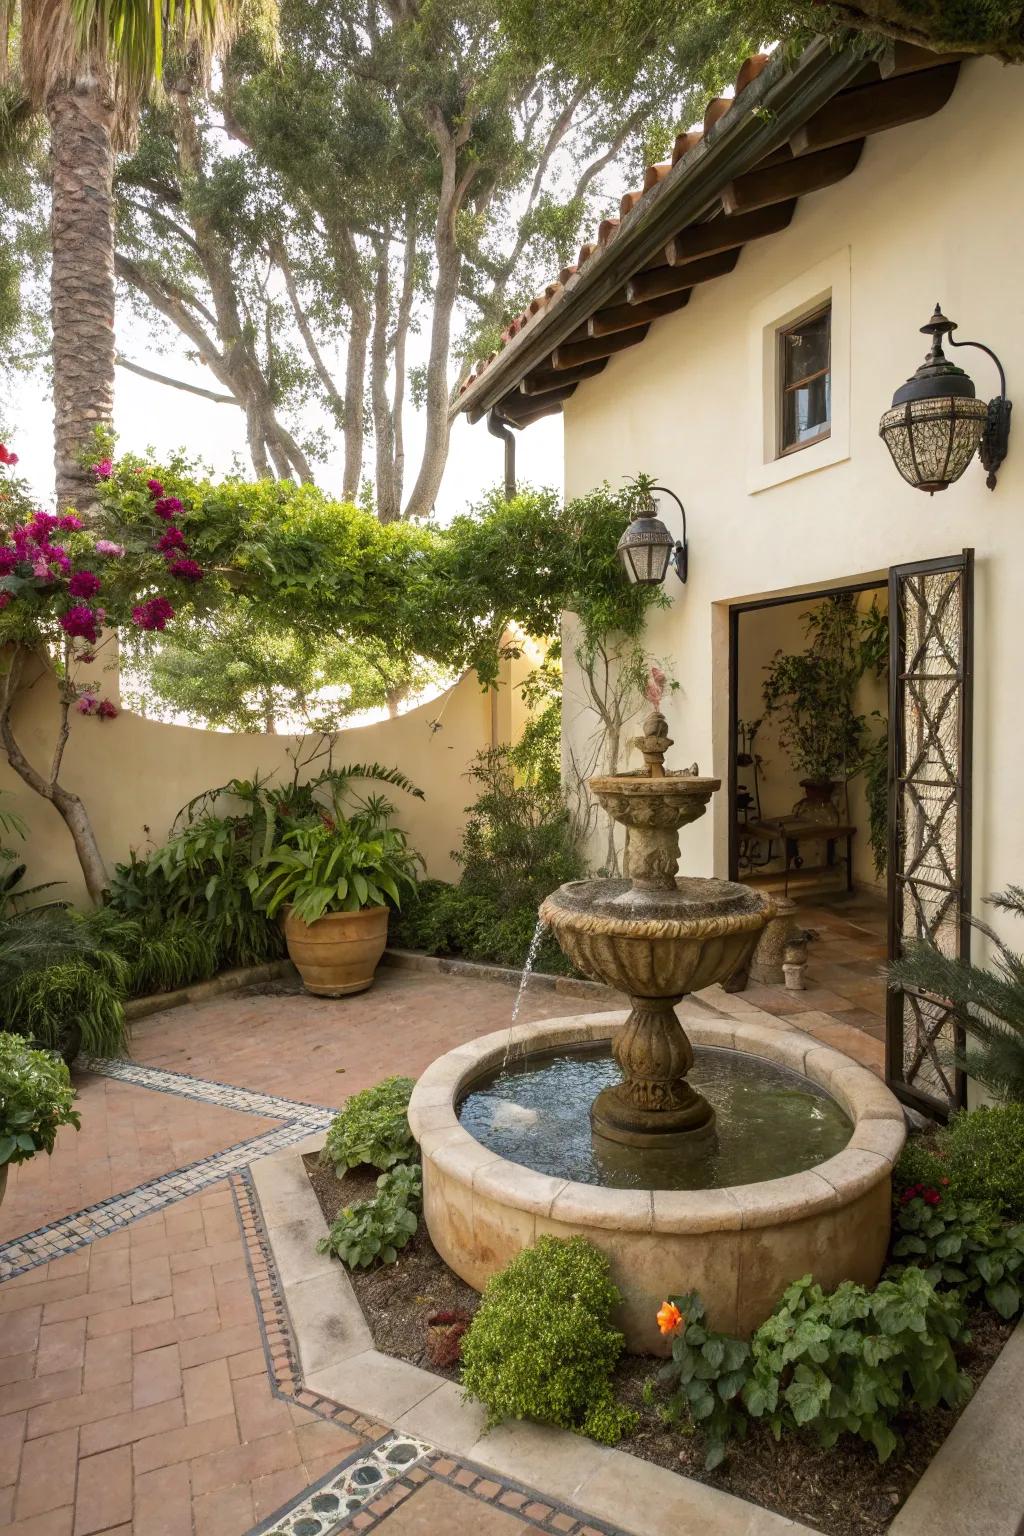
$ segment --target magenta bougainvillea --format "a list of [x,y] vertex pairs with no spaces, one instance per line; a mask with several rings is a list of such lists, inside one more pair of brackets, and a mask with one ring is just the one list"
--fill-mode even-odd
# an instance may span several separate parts
[[[126,566],[126,544],[97,536],[75,512],[58,514],[32,509],[26,483],[0,476],[0,642],[62,650],[65,684],[77,713],[105,720],[117,717],[116,705],[101,696],[96,683],[75,681],[82,667],[95,663],[109,633],[125,623],[144,631],[163,631],[175,615],[175,605],[164,591],[156,555],[161,557],[165,581],[192,589],[205,578],[201,565],[192,557],[181,522],[186,512],[180,497],[165,495],[163,483],[153,477],[146,481],[148,511],[130,542],[133,556]],[[105,456],[90,467],[97,482],[110,482],[118,474],[113,459]],[[12,472],[19,455],[0,443],[0,466]],[[146,539],[145,518],[151,518],[152,533]],[[146,473],[128,468],[128,476]]]

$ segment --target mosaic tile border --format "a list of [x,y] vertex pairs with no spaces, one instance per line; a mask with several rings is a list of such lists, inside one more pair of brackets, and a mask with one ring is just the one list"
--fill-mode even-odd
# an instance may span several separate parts
[[[272,1391],[321,1417],[342,1422],[374,1443],[370,1449],[356,1449],[343,1463],[248,1533],[257,1536],[333,1536],[333,1532],[374,1530],[386,1516],[406,1501],[428,1479],[444,1481],[461,1492],[516,1516],[533,1529],[561,1536],[626,1536],[622,1531],[509,1478],[441,1452],[418,1439],[395,1432],[305,1388],[283,1292],[250,1172],[235,1173],[230,1181],[242,1229]],[[388,1447],[401,1443],[421,1447],[421,1455],[393,1474],[385,1487],[376,1480],[369,1490],[355,1478],[356,1469],[387,1464]],[[324,1519],[332,1512],[315,1501],[324,1492],[336,1494],[340,1485],[361,1501],[338,1518]]]
[[377,1502],[426,1457],[436,1454],[432,1446],[412,1437],[396,1434],[387,1436],[368,1452],[357,1453],[306,1490],[299,1499],[255,1527],[250,1536],[327,1536],[346,1527],[371,1501]]
[[280,1126],[142,1183],[0,1245],[0,1283],[42,1264],[62,1257],[134,1221],[204,1189],[262,1157],[287,1148],[328,1126],[335,1110],[260,1093],[160,1069],[145,1067],[123,1059],[80,1058],[81,1068],[97,1075],[121,1080],[146,1089],[186,1097],[212,1106],[283,1121]]

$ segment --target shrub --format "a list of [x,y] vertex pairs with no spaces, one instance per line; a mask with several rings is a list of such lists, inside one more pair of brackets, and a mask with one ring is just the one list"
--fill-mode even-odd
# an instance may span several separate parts
[[31,1049],[18,1035],[0,1032],[0,1170],[12,1163],[21,1163],[41,1151],[52,1152],[59,1126],[70,1124],[78,1129],[81,1122],[73,1107],[75,1095],[71,1085],[67,1066],[53,1053]]
[[209,978],[215,974],[218,963],[217,949],[205,928],[193,919],[179,916],[162,922],[125,917],[117,909],[108,906],[87,914],[82,921],[107,952],[120,956],[127,968],[125,990],[129,997],[175,990]]
[[[397,918],[392,932],[395,943],[437,954],[458,954],[470,959],[516,968],[523,966],[536,928],[538,909],[543,899],[560,884],[580,877],[586,872],[555,770],[533,736],[527,736],[517,749],[497,748],[479,754],[470,775],[481,791],[471,806],[461,847],[452,854],[464,871],[457,886],[437,881],[424,882]],[[544,934],[536,959],[537,970],[565,974],[572,970],[552,936]]]
[[1024,1219],[1024,1102],[958,1114],[954,1117],[943,1137],[943,1149],[946,1161],[945,1169],[957,1197],[989,1203],[1000,1214],[1019,1220]]
[[939,1295],[920,1269],[909,1268],[871,1290],[847,1281],[827,1296],[808,1276],[788,1288],[770,1318],[756,1331],[751,1344],[752,1373],[742,1392],[743,1405],[753,1418],[767,1420],[778,1440],[784,1430],[810,1429],[823,1447],[832,1447],[844,1431],[873,1444],[880,1461],[886,1461],[899,1442],[893,1424],[899,1414],[914,1407],[927,1410],[943,1402],[957,1407],[970,1392],[970,1381],[958,1370],[952,1344],[962,1334],[962,1314],[956,1297]]
[[582,1236],[564,1240],[545,1235],[488,1282],[478,1311],[462,1342],[463,1382],[468,1395],[479,1399],[487,1409],[488,1427],[508,1418],[526,1418],[585,1433],[610,1445],[633,1426],[637,1416],[614,1401],[610,1375],[623,1349],[624,1337],[611,1324],[612,1311],[622,1298],[609,1277],[607,1259]]
[[422,1196],[421,1170],[418,1165],[404,1164],[381,1175],[377,1182],[378,1195],[345,1208],[337,1216],[327,1236],[319,1241],[316,1249],[336,1255],[349,1268],[368,1267],[375,1262],[394,1263],[400,1251],[416,1232]]
[[80,1045],[93,1055],[117,1055],[125,1049],[126,1035],[122,1001],[129,971],[120,955],[107,949],[87,921],[60,907],[48,907],[0,918],[0,1005],[4,1027],[72,1060]]
[[332,1164],[339,1179],[349,1169],[366,1163],[384,1170],[414,1158],[417,1147],[409,1127],[406,1111],[414,1084],[410,1077],[391,1076],[372,1087],[353,1095],[331,1123],[321,1158],[323,1164]]
[[933,1135],[927,1143],[920,1134],[912,1134],[907,1140],[895,1166],[893,1176],[894,1189],[898,1193],[916,1185],[938,1186],[948,1174],[947,1166],[938,1149],[941,1144]]
[[928,1281],[938,1289],[954,1291],[960,1299],[983,1301],[1005,1319],[1015,1316],[1021,1307],[1024,1278],[1024,1224],[1007,1226],[988,1205],[958,1199],[942,1188],[914,1185],[905,1190],[897,1203],[894,1226],[896,1235],[891,1249],[893,1257],[921,1267]]
[[750,1376],[750,1346],[744,1341],[707,1328],[703,1303],[695,1291],[682,1296],[669,1297],[658,1316],[662,1332],[672,1336],[672,1360],[659,1370],[656,1377],[661,1384],[675,1383],[675,1389],[661,1412],[669,1425],[689,1420],[704,1433],[707,1449],[705,1464],[710,1471],[724,1460],[727,1439],[733,1434],[743,1439],[748,1427],[739,1396]]

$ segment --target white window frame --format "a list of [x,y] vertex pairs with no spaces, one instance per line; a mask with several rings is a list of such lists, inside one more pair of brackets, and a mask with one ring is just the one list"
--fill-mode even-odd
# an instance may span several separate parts
[[[845,247],[782,288],[766,296],[750,311],[750,410],[747,489],[751,495],[847,460],[850,456],[850,340],[851,318],[850,247]],[[809,445],[779,453],[781,390],[779,334],[827,305],[831,305],[831,416],[829,436]]]

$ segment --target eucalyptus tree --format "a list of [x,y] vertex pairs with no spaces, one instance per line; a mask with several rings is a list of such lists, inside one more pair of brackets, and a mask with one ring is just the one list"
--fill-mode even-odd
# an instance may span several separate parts
[[115,149],[130,139],[138,107],[162,72],[166,37],[208,56],[229,26],[234,0],[19,0],[0,3],[0,50],[3,54],[2,75],[9,93],[45,115],[49,127],[51,192],[51,314],[57,496],[60,504],[91,502],[92,484],[80,461],[97,425],[111,424],[114,380],[114,255],[112,185]]

